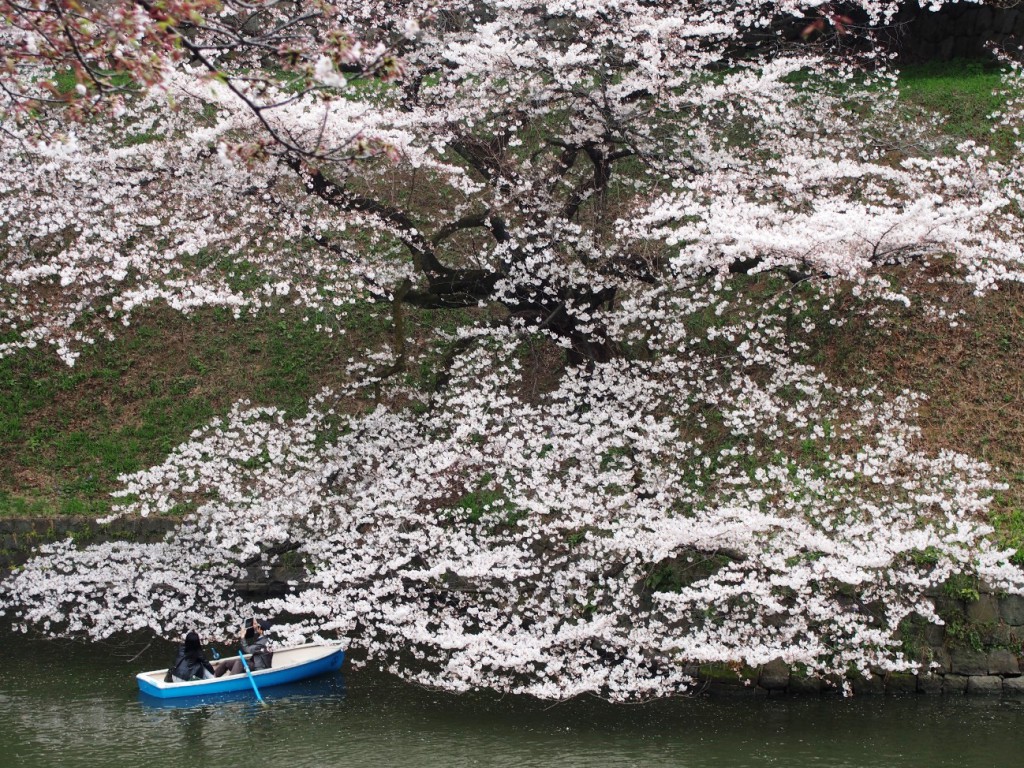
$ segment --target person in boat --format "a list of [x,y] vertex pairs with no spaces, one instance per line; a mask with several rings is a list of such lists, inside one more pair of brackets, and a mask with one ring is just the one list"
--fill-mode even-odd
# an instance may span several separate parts
[[[248,664],[252,672],[271,668],[273,654],[270,639],[266,634],[272,624],[267,620],[257,620],[253,618],[244,625],[240,638],[241,652],[252,657]],[[216,669],[215,676],[220,677],[225,675],[242,673],[244,669],[241,659],[237,658],[223,661]]]
[[179,647],[176,657],[165,678],[165,682],[184,682],[212,678],[215,674],[213,667],[205,657],[203,653],[201,640],[197,632],[191,630],[186,636],[183,644]]

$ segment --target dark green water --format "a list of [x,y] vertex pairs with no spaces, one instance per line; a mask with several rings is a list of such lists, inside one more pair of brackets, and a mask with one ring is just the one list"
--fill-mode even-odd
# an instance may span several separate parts
[[486,695],[452,696],[419,689],[375,673],[345,668],[342,674],[265,691],[269,705],[261,708],[248,694],[212,702],[156,707],[137,693],[132,673],[167,665],[168,646],[152,649],[131,663],[127,657],[139,649],[32,642],[4,634],[5,658],[0,675],[0,768],[162,766],[216,767],[273,765],[291,768],[402,766],[560,766],[656,766],[695,767],[784,766],[794,768],[979,766],[985,768],[1022,765],[1024,754],[1024,702],[957,698],[685,699],[631,706],[612,706],[596,700],[575,701],[553,707],[530,700]]

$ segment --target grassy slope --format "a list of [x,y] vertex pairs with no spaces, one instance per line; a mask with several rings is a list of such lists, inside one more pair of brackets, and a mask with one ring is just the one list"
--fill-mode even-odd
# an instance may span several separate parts
[[[955,327],[948,322],[930,319],[918,301],[909,308],[893,305],[881,326],[851,313],[849,322],[838,329],[819,323],[820,334],[812,361],[837,380],[853,385],[880,383],[885,390],[897,392],[906,389],[926,395],[917,419],[928,451],[953,450],[986,461],[993,467],[994,477],[1009,487],[996,495],[992,520],[1001,542],[1016,549],[1024,548],[1024,373],[1019,362],[1024,358],[1024,286],[1012,285],[980,299],[962,286],[928,284],[929,271],[906,274],[920,284],[913,288],[917,295],[941,302],[943,296],[965,311]],[[841,316],[849,299],[840,302],[834,311]]]
[[[135,471],[156,462],[194,430],[242,398],[299,412],[311,394],[335,381],[345,361],[368,342],[383,341],[388,321],[377,311],[353,315],[347,335],[329,339],[318,335],[293,312],[229,322],[213,310],[188,319],[167,310],[153,309],[114,343],[102,344],[84,354],[74,369],[64,368],[48,349],[0,361],[0,515],[100,513],[108,509],[118,473]],[[823,332],[816,362],[850,383],[866,368],[876,371],[889,388],[919,390],[930,397],[920,416],[926,442],[934,449],[949,448],[989,460],[1011,488],[998,499],[996,518],[1001,538],[1014,546],[1024,546],[1024,377],[1018,362],[1024,358],[1024,289],[1018,286],[979,301],[961,290],[955,299],[968,313],[959,327],[925,321],[918,308],[894,308],[886,331],[853,324]],[[946,113],[945,129],[956,138],[986,137],[986,115],[999,105],[991,93],[999,78],[979,64],[954,63],[913,68],[903,82],[905,100]],[[412,315],[412,323],[438,322],[436,316]],[[550,371],[550,355],[540,350],[546,364],[527,367]]]
[[[912,278],[919,282],[914,291],[940,301],[947,298],[965,313],[958,326],[924,320],[917,309],[894,311],[890,328],[884,337],[869,332],[853,341],[851,365],[876,371],[888,387],[912,389],[929,397],[919,413],[924,439],[933,450],[952,449],[987,461],[1009,489],[996,495],[992,521],[1002,544],[1021,550],[1024,546],[1024,372],[1019,361],[1024,360],[1024,285],[1010,285],[989,296],[978,299],[965,289],[927,284],[927,273]],[[1004,157],[1012,148],[1014,136],[1005,129],[990,133],[989,114],[1001,108],[999,72],[988,63],[955,61],[918,65],[905,70],[901,86],[905,102],[944,115],[943,130],[955,139],[973,139],[990,145]]]
[[161,460],[178,443],[215,416],[226,413],[234,401],[245,399],[298,412],[304,409],[308,397],[330,383],[354,346],[380,334],[377,318],[369,313],[353,317],[347,334],[330,338],[318,334],[293,311],[233,321],[213,309],[188,318],[167,309],[152,309],[113,343],[100,344],[83,354],[74,368],[64,368],[47,348],[0,362],[0,515],[98,513],[110,508],[107,494],[116,487],[117,474],[141,469]]

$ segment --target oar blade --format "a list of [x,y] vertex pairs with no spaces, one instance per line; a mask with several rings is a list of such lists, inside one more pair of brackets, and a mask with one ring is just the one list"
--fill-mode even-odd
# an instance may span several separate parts
[[244,668],[257,699],[261,705],[266,706],[266,703],[260,693],[254,678],[248,664],[245,659],[243,652],[239,651],[239,656],[242,662]]

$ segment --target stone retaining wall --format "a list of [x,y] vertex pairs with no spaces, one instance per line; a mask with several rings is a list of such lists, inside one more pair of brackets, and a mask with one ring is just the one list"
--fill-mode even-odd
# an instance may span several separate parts
[[[918,675],[877,670],[871,675],[857,675],[848,680],[855,695],[903,694],[966,695],[1024,699],[1024,597],[995,594],[981,585],[977,591],[970,590],[970,597],[951,597],[947,588],[933,593],[937,609],[947,623],[943,626],[923,625],[917,636],[908,638],[918,644],[908,654],[921,660],[927,672]],[[719,664],[690,667],[689,671],[709,694],[772,696],[804,694],[823,695],[842,693],[842,680],[806,676],[778,659],[758,669]]]
[[[75,517],[43,517],[39,518],[0,518],[0,579],[29,558],[36,547],[43,543],[61,541],[70,537],[80,543],[121,540],[139,542],[158,542],[179,523],[177,518],[152,517],[119,519],[108,524],[99,524],[93,518]],[[236,586],[237,593],[247,597],[256,598],[282,594],[288,590],[288,582],[300,579],[302,572],[293,568],[278,567],[270,569],[252,567]]]
[[[849,680],[854,695],[909,695],[923,694],[953,696],[968,695],[1024,699],[1024,676],[1020,675],[1019,656],[1005,650],[987,651],[964,650],[959,656],[955,652],[953,671],[917,675],[903,672],[879,672],[870,676],[856,676]],[[700,681],[700,689],[713,695],[781,696],[806,695],[838,695],[843,692],[842,680],[803,676],[778,660],[756,670],[736,669],[723,665],[709,665],[691,668],[691,674]]]
[[7,572],[26,561],[35,547],[42,543],[60,541],[70,537],[79,542],[121,540],[145,542],[159,541],[177,523],[174,519],[154,517],[123,519],[103,526],[91,518],[75,517],[42,517],[38,518],[0,518],[0,573]]
[[982,3],[960,2],[945,5],[938,11],[930,11],[913,2],[905,4],[885,36],[896,48],[904,61],[920,61],[933,59],[972,58],[986,56],[990,42],[1007,48],[1019,46],[1024,42],[1024,4],[1018,0]]
[[[927,663],[931,671],[921,675],[882,672],[850,679],[854,694],[923,694],[995,696],[1024,698],[1024,597],[995,594],[982,584],[965,585],[947,585],[932,594],[938,612],[947,622],[945,626],[924,625],[908,628],[905,641],[909,654]],[[0,519],[0,577],[24,562],[39,543],[72,537],[81,542],[111,540],[158,541],[178,523],[174,518],[141,518],[120,520],[103,526],[88,518],[38,518],[34,519]],[[778,660],[758,669],[733,665],[691,666],[688,671],[708,692],[716,694],[773,696],[803,694],[822,695],[840,693],[842,681],[805,676]],[[288,582],[301,580],[302,572],[294,568],[281,567],[265,570],[254,567],[236,587],[241,594],[255,598],[286,592]]]
[[[912,1],[902,3],[892,22],[876,31],[886,48],[898,53],[902,64],[937,60],[990,58],[992,45],[1010,52],[1024,43],[1024,0],[984,0],[980,2],[965,0],[945,4],[937,12]],[[777,35],[792,43],[799,42],[811,16],[780,20],[769,36],[759,32],[752,35],[750,41],[754,47]],[[867,15],[846,7],[858,23],[867,23]],[[844,10],[841,3],[834,3],[833,7]],[[849,38],[850,43],[856,45],[855,38]]]

